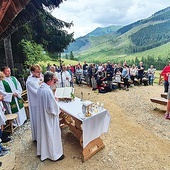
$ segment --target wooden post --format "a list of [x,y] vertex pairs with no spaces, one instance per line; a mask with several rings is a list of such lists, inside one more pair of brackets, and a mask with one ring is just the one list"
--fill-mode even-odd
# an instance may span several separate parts
[[159,73],[159,77],[158,84],[161,85],[164,83],[164,79],[162,75],[160,74],[162,73]]
[[12,52],[11,39],[11,35],[9,35],[9,36],[4,38],[3,41],[4,39],[4,48],[6,61],[6,65],[10,67],[12,70],[14,67],[13,56]]

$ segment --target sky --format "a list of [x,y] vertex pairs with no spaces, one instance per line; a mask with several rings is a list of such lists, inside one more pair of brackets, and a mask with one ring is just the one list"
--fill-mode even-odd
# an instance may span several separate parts
[[53,10],[52,15],[58,19],[68,22],[73,22],[74,26],[73,25],[71,29],[67,30],[69,33],[74,32],[74,38],[77,38],[85,35],[92,31],[98,27],[106,27],[112,25],[117,25],[124,26],[132,23],[141,19],[143,19],[147,18],[156,12],[160,10],[170,6],[170,1],[168,0],[102,0],[67,0],[60,4],[59,8],[57,8]]

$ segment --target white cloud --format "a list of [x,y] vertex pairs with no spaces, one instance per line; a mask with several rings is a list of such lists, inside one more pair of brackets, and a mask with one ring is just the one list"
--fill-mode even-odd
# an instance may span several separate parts
[[169,6],[170,6],[170,1],[168,0],[156,0],[152,1],[144,0],[123,0],[119,1],[115,0],[107,0],[103,1],[99,0],[92,0],[94,1],[88,0],[84,1],[80,0],[67,0],[62,3],[59,8],[55,9],[52,13],[52,15],[59,19],[63,20],[67,22],[71,22],[73,21],[74,26],[68,31],[70,32],[74,32],[75,38],[85,35],[93,30],[98,27],[105,27],[111,25],[126,25],[134,22],[141,19],[146,18],[150,16],[154,13]]

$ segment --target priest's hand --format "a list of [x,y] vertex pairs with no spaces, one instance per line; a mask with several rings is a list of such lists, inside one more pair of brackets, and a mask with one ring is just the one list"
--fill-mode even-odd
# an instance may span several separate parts
[[3,101],[4,100],[4,96],[0,94],[0,101]]
[[17,93],[13,93],[14,98],[15,97],[18,97],[18,94]]
[[56,99],[54,100],[59,101],[57,97],[54,98]]

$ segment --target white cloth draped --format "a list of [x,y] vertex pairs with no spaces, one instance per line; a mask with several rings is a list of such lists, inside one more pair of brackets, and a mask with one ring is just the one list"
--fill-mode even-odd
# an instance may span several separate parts
[[30,121],[31,125],[32,138],[33,142],[35,140],[37,140],[37,113],[36,109],[37,105],[37,91],[40,86],[39,83],[40,83],[40,79],[32,76],[31,74],[27,79],[26,84],[27,94],[29,106]]
[[37,92],[37,128],[37,155],[40,155],[42,161],[46,159],[56,160],[62,156],[63,154],[60,125],[59,122],[59,115],[60,111],[57,103],[55,99],[52,91],[49,86],[45,83],[43,83],[40,87]]
[[[15,86],[11,78],[12,77],[5,77],[5,79],[4,80],[9,83],[12,93],[8,93],[9,92],[6,92],[3,84],[1,80],[0,83],[0,95],[1,93],[4,97],[4,101],[6,105],[7,109],[7,111],[11,114],[12,114],[10,106],[10,102],[12,101],[12,94],[13,93],[17,93],[19,98],[21,98],[22,88],[19,81],[15,78],[17,85],[17,89]],[[19,111],[15,113],[18,114],[18,125],[20,126],[24,123],[27,118],[26,115],[24,106],[21,110],[19,107],[17,97],[14,97],[16,103]],[[14,126],[16,126],[15,122],[14,124],[13,122]]]
[[67,103],[63,102],[60,102],[58,103],[60,108],[67,113],[76,118],[82,121],[83,137],[83,148],[85,148],[88,144],[88,143],[97,138],[101,136],[101,134],[107,132],[109,127],[110,120],[110,116],[107,110],[105,109],[102,110],[97,113],[92,114],[92,116],[91,117],[87,117],[84,119],[83,120],[80,116],[81,113],[82,115],[82,103],[79,98],[75,98],[75,100],[71,102]]
[[[0,101],[0,126],[3,125],[5,125],[6,120],[6,116],[4,114],[4,110],[5,112],[4,107],[2,101]],[[0,127],[0,129],[1,129],[1,128]]]

